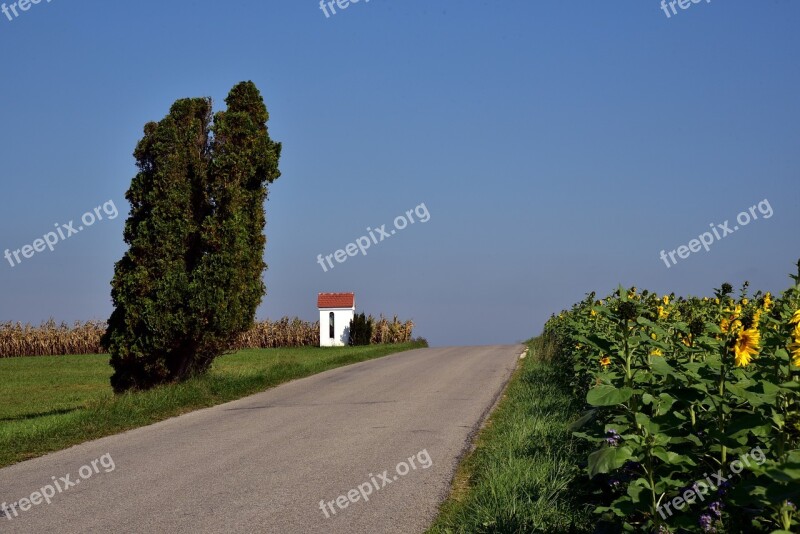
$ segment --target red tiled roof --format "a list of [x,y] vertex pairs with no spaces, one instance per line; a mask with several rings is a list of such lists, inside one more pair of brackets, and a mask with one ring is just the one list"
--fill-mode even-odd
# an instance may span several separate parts
[[354,293],[319,293],[318,298],[318,308],[354,308]]

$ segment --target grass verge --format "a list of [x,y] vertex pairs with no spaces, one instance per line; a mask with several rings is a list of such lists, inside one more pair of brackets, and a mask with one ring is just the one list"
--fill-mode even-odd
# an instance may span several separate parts
[[241,398],[291,380],[308,376],[341,366],[381,357],[389,354],[426,346],[424,341],[392,345],[373,345],[361,347],[321,348],[315,347],[244,350],[218,358],[208,374],[182,383],[155,388],[151,391],[114,395],[108,382],[112,372],[107,355],[92,355],[8,358],[0,361],[0,468],[83,442],[143,426],[191,411]]
[[572,396],[561,372],[551,363],[552,347],[537,338],[528,342],[530,352],[512,378],[501,402],[477,438],[475,450],[463,461],[456,475],[452,492],[430,530],[428,534],[529,533],[580,533],[592,531],[591,511],[582,506],[576,482],[580,474],[577,465],[585,453],[566,427],[579,416],[581,405]]

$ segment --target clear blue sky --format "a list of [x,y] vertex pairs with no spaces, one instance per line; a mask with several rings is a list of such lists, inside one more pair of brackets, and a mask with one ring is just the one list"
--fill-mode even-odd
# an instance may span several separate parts
[[[162,1],[119,2],[44,0],[10,21],[0,13],[2,112],[0,124],[0,252],[18,249],[73,219],[112,199],[121,216],[102,221],[14,266],[0,257],[0,320],[28,321],[106,319],[111,310],[109,280],[124,249],[122,230],[128,206],[123,197],[136,170],[131,154],[146,122],[161,119],[178,97],[211,96],[219,109],[233,84],[252,79],[262,91],[271,114],[270,135],[283,143],[282,176],[272,187],[267,208],[266,295],[258,318],[290,315],[315,320],[317,291],[355,291],[359,310],[414,318],[418,333],[437,345],[517,342],[538,333],[547,317],[595,290],[606,294],[619,284],[704,295],[724,281],[780,291],[800,254],[800,35],[800,3],[790,0],[701,2],[667,19],[657,0],[543,2],[539,1],[363,0],[326,19],[316,0]],[[430,221],[410,227],[324,273],[316,256],[330,254],[422,202],[429,209]],[[669,268],[658,257],[728,219],[767,198],[775,215],[754,222]]]

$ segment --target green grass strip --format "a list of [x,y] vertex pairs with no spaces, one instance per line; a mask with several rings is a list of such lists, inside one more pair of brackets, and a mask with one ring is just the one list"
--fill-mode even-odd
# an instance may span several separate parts
[[424,346],[424,342],[335,348],[304,347],[300,348],[245,350],[218,358],[208,374],[182,383],[164,386],[148,391],[114,396],[108,381],[112,372],[107,355],[91,355],[9,358],[0,361],[0,468],[80,443],[150,424],[191,411],[238,399],[294,379],[305,377],[338,367]]
[[571,397],[563,376],[549,360],[553,351],[538,338],[528,342],[531,349],[512,378],[501,402],[477,438],[475,450],[463,461],[456,475],[452,494],[444,504],[429,534],[529,533],[538,532],[546,533],[591,532],[591,512],[581,505],[575,482],[580,470],[576,465],[583,459],[584,453],[567,428],[577,417],[582,403]]

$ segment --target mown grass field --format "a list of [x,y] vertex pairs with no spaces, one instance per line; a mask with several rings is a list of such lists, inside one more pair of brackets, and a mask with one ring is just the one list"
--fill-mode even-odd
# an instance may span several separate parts
[[8,465],[83,442],[149,424],[190,411],[237,399],[285,382],[349,364],[381,357],[389,354],[426,346],[424,342],[334,348],[307,347],[272,349],[248,349],[218,358],[209,374],[183,383],[161,387],[150,391],[114,396],[108,381],[112,372],[107,355],[46,356],[0,359],[0,467]]
[[530,350],[508,385],[504,398],[477,438],[475,450],[463,461],[456,476],[453,491],[441,508],[439,516],[428,534],[530,533],[537,532],[545,533],[592,532],[591,510],[580,504],[579,483],[580,472],[576,464],[585,457],[585,452],[572,437],[568,426],[579,414],[582,404],[573,397],[563,373],[549,361],[551,348],[538,339],[528,342]]

